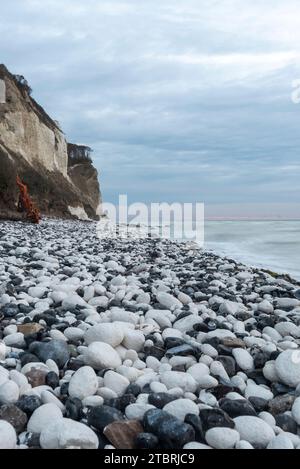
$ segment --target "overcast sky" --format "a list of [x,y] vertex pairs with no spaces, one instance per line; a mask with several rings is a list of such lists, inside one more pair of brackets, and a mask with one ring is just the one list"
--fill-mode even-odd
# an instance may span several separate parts
[[128,194],[130,201],[181,202],[198,201],[213,205],[214,215],[222,215],[223,209],[235,215],[243,214],[243,205],[258,214],[300,216],[300,106],[291,101],[292,81],[300,78],[300,0],[60,0],[0,0],[0,60],[14,73],[24,74],[32,86],[34,98],[42,104],[52,117],[60,121],[69,141],[88,144],[94,148],[94,161],[99,171],[103,196],[106,201],[116,202],[118,194]]

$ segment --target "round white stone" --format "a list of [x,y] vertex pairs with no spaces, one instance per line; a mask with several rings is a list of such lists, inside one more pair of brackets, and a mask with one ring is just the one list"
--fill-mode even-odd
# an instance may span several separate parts
[[0,386],[0,403],[3,404],[14,404],[19,398],[19,387],[15,382],[10,380],[11,381],[6,381],[5,383]]
[[237,431],[230,428],[215,427],[208,430],[205,435],[205,438],[208,445],[216,449],[233,449],[240,439],[240,435]]
[[245,391],[245,396],[248,400],[250,397],[254,397],[261,398],[268,401],[272,399],[273,399],[274,396],[270,389],[269,389],[262,385],[258,385],[255,383],[249,382],[251,383],[248,383],[246,388]]
[[273,313],[274,309],[272,304],[267,300],[263,300],[262,302],[258,304],[258,310],[264,313],[269,314]]
[[109,371],[105,373],[104,378],[104,386],[113,390],[118,396],[122,396],[127,388],[130,384],[130,381],[125,377],[120,374],[113,371]]
[[218,386],[219,383],[217,379],[209,375],[205,375],[203,376],[198,378],[197,381],[198,385],[200,389],[210,389]]
[[33,413],[28,422],[27,431],[39,434],[50,425],[55,422],[62,419],[63,417],[61,410],[53,403],[48,403],[50,404],[45,404],[36,409]]
[[197,384],[194,378],[188,373],[172,371],[167,371],[161,375],[161,382],[166,385],[168,389],[176,388],[180,388],[185,392],[190,392],[194,393],[197,388]]
[[28,293],[31,297],[35,298],[39,298],[39,299],[43,297],[47,290],[47,289],[43,287],[40,287],[36,286],[38,287],[32,287],[28,289]]
[[115,347],[121,344],[124,338],[124,334],[123,329],[119,326],[115,324],[111,323],[105,323],[101,324],[98,324],[92,327],[85,332],[84,337],[85,342],[88,346],[94,342],[101,342],[106,343],[113,347]]
[[97,392],[98,386],[98,378],[95,372],[92,367],[88,366],[84,366],[76,371],[73,375],[69,383],[69,396],[72,398],[77,398],[81,400],[87,397],[92,396]]
[[43,404],[47,404],[51,403],[55,405],[63,412],[65,411],[65,407],[61,401],[51,392],[47,390],[45,390],[41,392],[41,399]]
[[275,360],[267,361],[263,369],[263,374],[265,378],[271,382],[278,382],[279,379],[278,376],[276,369]]
[[296,421],[299,426],[300,424],[300,397],[298,397],[294,402],[294,403],[292,407],[292,415],[295,421]]
[[71,341],[77,341],[82,339],[84,335],[84,331],[81,329],[74,327],[68,327],[70,328],[65,329],[64,334],[67,339]]
[[10,449],[14,449],[16,448],[17,440],[17,436],[14,427],[9,423],[3,420],[0,420],[0,449],[4,449],[5,450]]
[[241,440],[236,444],[235,448],[239,450],[249,450],[254,449],[252,445],[248,442],[243,440]]
[[176,308],[182,308],[182,303],[176,298],[170,294],[163,292],[161,292],[157,294],[157,301],[163,306],[171,310],[173,310]]
[[258,413],[258,417],[262,419],[270,425],[274,430],[275,432],[276,422],[276,421],[274,417],[271,413],[265,411]]
[[251,416],[241,416],[234,419],[236,430],[240,433],[240,438],[250,443],[251,445],[256,446],[264,449],[275,436],[274,431],[270,425],[263,420],[257,417]]
[[3,339],[6,346],[11,347],[21,347],[25,345],[24,336],[24,334],[22,333],[15,333],[8,335]]
[[140,331],[134,330],[127,330],[124,335],[124,339],[122,345],[128,349],[131,350],[135,350],[136,352],[140,352],[143,348],[145,342],[145,338],[144,334]]
[[199,415],[199,409],[197,405],[192,401],[188,399],[178,399],[171,402],[170,402],[164,406],[163,410],[176,417],[180,420],[184,421],[187,414],[190,414]]
[[9,380],[9,371],[3,367],[1,365],[0,368],[0,386],[5,383]]
[[187,373],[189,374],[193,377],[197,384],[199,384],[203,378],[203,377],[207,378],[209,375],[210,371],[207,365],[206,365],[202,363],[198,363],[194,365],[187,369]]
[[186,450],[208,450],[213,449],[207,445],[201,443],[195,442],[191,442],[184,445],[183,449]]
[[20,389],[23,385],[24,386],[28,385],[28,381],[25,375],[16,370],[11,370],[9,374],[10,379],[15,382],[18,386]]
[[6,360],[5,359],[6,355],[6,346],[4,342],[0,341],[0,361]]
[[282,337],[289,336],[296,337],[294,338],[299,338],[300,334],[300,327],[291,322],[280,322],[275,325],[275,329]]
[[280,381],[287,385],[292,387],[296,387],[300,382],[300,350],[286,350],[280,354],[277,358],[275,362],[275,368]]
[[110,388],[104,387],[102,387],[98,389],[97,394],[105,400],[114,399],[118,397],[116,393],[112,390]]
[[145,414],[148,410],[154,409],[156,408],[152,405],[148,404],[140,404],[134,403],[136,404],[131,404],[126,407],[125,412],[126,417],[130,420],[142,420]]
[[254,362],[253,358],[247,350],[240,348],[237,348],[233,349],[232,354],[236,361],[239,367],[244,371],[249,371],[253,370],[254,366]]
[[84,407],[98,407],[103,405],[104,404],[104,400],[101,396],[95,395],[97,396],[90,396],[83,399],[82,403]]
[[289,450],[294,449],[294,446],[292,442],[290,439],[288,439],[290,438],[283,433],[281,434],[280,434],[273,439],[272,439],[270,443],[268,444],[267,449],[271,449],[276,450],[281,449],[285,449]]
[[109,344],[101,342],[94,342],[89,346],[85,355],[86,363],[92,367],[97,370],[105,369],[106,368],[110,368],[114,369],[121,366],[121,360],[118,354]]
[[40,440],[40,444],[43,449],[66,449],[71,448],[76,449],[97,449],[99,444],[96,434],[87,426],[79,422],[69,419],[62,418],[50,424],[41,431]]
[[180,302],[185,305],[187,305],[191,303],[193,303],[193,301],[190,296],[182,292],[180,292],[177,297]]
[[153,393],[163,393],[167,392],[167,388],[164,384],[155,381],[150,384],[150,388]]

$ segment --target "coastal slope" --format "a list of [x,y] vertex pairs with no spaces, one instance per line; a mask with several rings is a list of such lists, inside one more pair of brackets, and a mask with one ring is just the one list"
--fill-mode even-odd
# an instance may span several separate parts
[[24,77],[11,74],[4,65],[0,65],[0,80],[5,83],[5,103],[0,104],[0,217],[16,219],[20,216],[16,210],[18,191],[15,181],[17,173],[29,188],[30,194],[41,211],[43,215],[66,218],[98,219],[101,205],[101,196],[97,171],[94,167],[90,158],[83,158],[74,166],[68,150],[69,146],[60,127],[31,96],[31,90]]

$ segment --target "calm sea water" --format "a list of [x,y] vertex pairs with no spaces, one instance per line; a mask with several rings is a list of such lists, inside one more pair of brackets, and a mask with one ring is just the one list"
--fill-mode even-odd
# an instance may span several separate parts
[[280,273],[287,273],[295,278],[300,280],[300,220],[296,221],[207,221],[205,224],[205,248],[235,259],[252,266],[267,268]]

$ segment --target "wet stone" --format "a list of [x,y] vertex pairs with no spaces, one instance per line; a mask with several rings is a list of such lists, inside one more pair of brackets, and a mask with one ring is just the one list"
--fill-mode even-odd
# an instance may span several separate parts
[[35,363],[40,362],[39,358],[35,355],[28,353],[25,352],[20,354],[20,359],[21,365],[22,367],[29,363]]
[[200,417],[197,415],[191,414],[187,414],[185,418],[185,423],[191,425],[193,428],[195,432],[195,441],[202,443],[206,442],[205,441],[205,435],[203,429],[202,423]]
[[47,384],[46,383],[46,374],[44,370],[34,369],[33,369],[27,373],[26,372],[26,376],[28,380],[28,382],[32,387],[33,388]]
[[236,364],[235,359],[231,356],[219,355],[218,357],[218,361],[220,361],[223,365],[229,377],[231,377],[235,376],[236,372]]
[[131,383],[127,388],[125,392],[125,394],[130,395],[132,395],[136,397],[141,393],[141,389],[140,386],[134,383]]
[[259,352],[254,355],[254,365],[256,369],[262,369],[265,365],[266,363],[269,359],[269,355],[263,352]]
[[295,389],[281,383],[272,383],[270,387],[272,392],[273,392],[274,396],[282,395],[285,394],[289,394],[294,395],[295,393]]
[[242,339],[234,338],[225,338],[221,340],[222,345],[229,348],[246,348],[245,344]]
[[41,399],[37,396],[33,395],[28,395],[30,396],[22,395],[18,401],[17,400],[16,406],[30,417],[34,411],[42,405],[42,403]]
[[189,425],[184,423],[175,417],[159,409],[152,409],[147,411],[143,420],[143,425],[146,432],[150,432],[157,436],[160,442],[165,449],[182,448],[186,444],[194,440],[195,436],[194,428]]
[[66,417],[71,419],[77,421],[81,420],[83,407],[81,400],[77,398],[68,398],[65,404],[66,412]]
[[169,358],[173,356],[180,356],[195,355],[195,350],[192,346],[185,344],[183,345],[182,345],[168,349],[166,353],[166,356]]
[[212,428],[217,427],[223,427],[234,428],[235,424],[228,414],[220,408],[214,408],[212,409],[204,409],[200,410],[200,417],[202,424],[204,432]]
[[161,409],[166,405],[171,402],[177,399],[177,397],[170,394],[164,393],[158,393],[154,394],[150,394],[148,399],[148,403],[152,405],[153,405],[159,409]]
[[57,388],[59,385],[59,378],[55,372],[49,372],[46,376],[45,381],[46,385],[50,386],[53,389]]
[[12,318],[16,316],[20,312],[17,304],[7,304],[3,306],[2,305],[0,312],[0,316],[4,316],[6,318]]
[[30,352],[35,353],[42,362],[46,362],[48,359],[52,359],[61,369],[66,363],[69,360],[70,356],[68,345],[64,341],[56,340],[52,340],[48,343],[40,342],[35,342],[30,345]]
[[273,415],[275,415],[283,413],[287,411],[290,411],[292,407],[295,400],[295,396],[288,394],[284,395],[280,395],[269,401],[268,406],[269,412]]
[[111,399],[104,403],[107,405],[107,406],[115,408],[123,412],[124,412],[126,407],[131,404],[134,404],[136,401],[136,396],[135,396],[132,394],[124,394],[122,397]]
[[136,441],[139,434],[143,433],[143,428],[140,422],[135,420],[129,421],[117,421],[110,424],[105,427],[104,432],[105,436],[116,449],[122,449],[126,450],[131,449],[135,449],[136,445]]
[[40,436],[39,434],[29,433],[28,436],[27,444],[30,449],[40,449]]
[[256,397],[249,397],[249,401],[256,411],[258,413],[263,412],[261,411],[266,411],[268,407],[268,401],[262,398]]
[[151,433],[140,433],[137,437],[135,443],[135,444],[136,449],[142,449],[149,450],[157,448],[159,444],[159,442],[158,437]]
[[254,408],[249,401],[245,400],[246,399],[237,400],[233,400],[225,398],[219,402],[219,404],[220,408],[225,412],[232,418],[236,418],[235,417],[248,415],[249,416],[256,416],[257,414]]
[[297,434],[298,425],[295,421],[291,416],[284,413],[276,415],[275,414],[276,425],[280,427],[283,431],[295,434]]
[[4,420],[11,424],[19,435],[25,428],[28,420],[26,413],[21,410],[20,408],[15,405],[4,405],[0,407],[0,420]]
[[106,426],[116,421],[123,421],[124,417],[122,413],[117,409],[104,405],[100,407],[95,407],[90,409],[88,415],[88,424],[99,430],[103,431]]
[[63,396],[68,396],[69,390],[69,382],[66,382],[62,384],[60,390],[60,394]]

